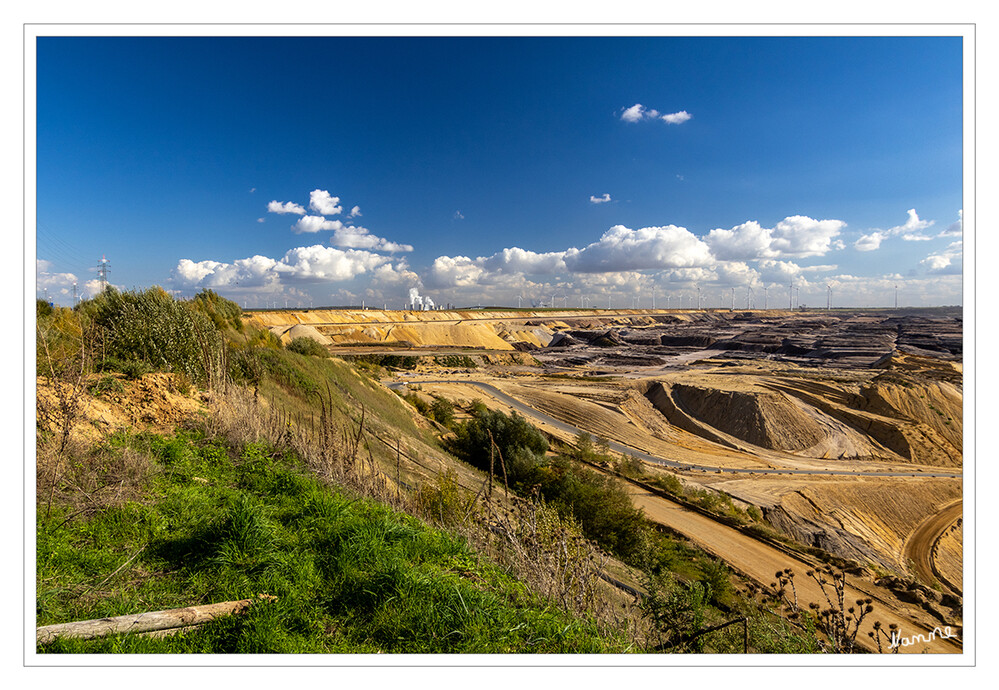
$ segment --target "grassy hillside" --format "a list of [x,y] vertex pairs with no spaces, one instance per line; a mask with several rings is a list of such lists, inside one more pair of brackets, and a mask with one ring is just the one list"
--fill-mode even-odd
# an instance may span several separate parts
[[[283,345],[268,332],[245,325],[236,305],[209,292],[182,302],[157,289],[140,293],[109,292],[74,309],[38,309],[37,624],[42,625],[266,596],[247,611],[165,638],[125,635],[88,641],[61,640],[38,647],[41,652],[510,653],[600,653],[654,650],[736,652],[744,643],[733,627],[690,642],[691,634],[732,617],[747,616],[752,651],[805,652],[817,650],[813,633],[792,627],[731,587],[734,576],[721,563],[650,527],[615,484],[579,470],[570,454],[548,460],[540,446],[528,453],[514,435],[501,452],[520,469],[501,490],[499,469],[491,480],[482,440],[512,422],[478,408],[452,438],[469,443],[442,443],[443,427],[426,419],[373,378],[374,363],[345,363],[306,343]],[[648,591],[642,602],[606,582],[608,572]],[[455,423],[431,409],[438,422]]]
[[625,638],[599,630],[595,623],[557,609],[470,548],[466,541],[357,494],[324,485],[297,456],[262,443],[248,443],[240,450],[190,431],[171,438],[149,435],[114,435],[98,449],[106,462],[144,462],[140,500],[110,505],[83,520],[73,519],[69,505],[38,512],[38,625],[271,595],[277,599],[253,605],[247,615],[223,618],[194,631],[163,638],[124,635],[88,641],[57,641],[40,649],[44,652],[357,653],[579,653],[624,652],[629,644]]

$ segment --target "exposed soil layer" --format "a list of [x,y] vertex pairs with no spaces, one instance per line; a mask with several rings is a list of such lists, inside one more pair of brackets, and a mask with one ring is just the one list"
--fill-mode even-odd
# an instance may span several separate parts
[[[120,429],[139,428],[161,433],[170,432],[185,420],[205,411],[208,398],[206,393],[188,394],[181,390],[174,374],[156,373],[131,380],[120,374],[91,375],[76,390],[63,383],[53,384],[49,378],[41,377],[36,378],[39,426],[46,431],[56,433],[68,423],[72,436],[92,441],[102,438]],[[77,400],[77,412],[71,416],[55,414],[54,418],[46,417],[44,410],[58,411],[61,397],[64,401]]]

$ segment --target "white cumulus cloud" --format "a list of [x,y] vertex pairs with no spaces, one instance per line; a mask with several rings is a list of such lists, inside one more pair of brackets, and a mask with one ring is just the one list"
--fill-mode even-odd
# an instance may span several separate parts
[[310,192],[310,208],[321,215],[337,215],[341,213],[343,209],[339,204],[340,198],[335,196],[331,196],[327,190],[316,189]]
[[915,208],[907,210],[908,218],[905,224],[891,228],[888,232],[891,236],[898,235],[902,235],[903,239],[922,239],[922,236],[917,233],[933,225],[935,221],[926,221],[919,218]]
[[289,250],[275,266],[275,270],[285,279],[300,281],[347,281],[392,261],[388,257],[361,250],[348,249],[344,250],[318,245],[308,247],[300,247]]
[[858,240],[854,242],[854,248],[863,252],[877,250],[881,244],[889,235],[882,231],[875,231],[868,234],[862,235]]
[[371,234],[368,229],[362,227],[344,226],[336,229],[329,243],[335,246],[359,249],[367,249],[392,253],[401,252],[412,252],[414,248],[412,245],[396,243]]
[[930,273],[937,274],[958,274],[962,273],[963,263],[963,241],[959,240],[949,244],[945,250],[930,255],[925,259],[920,262]]
[[661,120],[669,124],[681,124],[691,119],[691,114],[685,110],[666,114],[661,114],[658,110],[647,108],[641,104],[636,104],[623,110],[621,114],[620,119],[626,122],[636,122],[655,119]]
[[268,212],[280,214],[291,214],[304,215],[306,211],[303,206],[290,202],[284,202],[284,203],[274,200],[272,200],[267,207]]
[[780,257],[792,257],[801,258],[824,255],[831,250],[843,246],[839,244],[834,245],[833,240],[847,224],[842,221],[836,220],[815,220],[808,217],[799,215],[785,218],[773,228],[771,248],[779,253]]
[[958,220],[950,225],[937,236],[939,237],[959,237],[963,235],[963,209],[958,211]]
[[636,104],[629,108],[625,109],[621,115],[621,119],[627,122],[636,122],[642,120],[646,110],[641,104]]
[[436,259],[430,268],[425,283],[432,288],[463,287],[472,287],[478,285],[480,279],[485,272],[483,268],[470,258],[463,256],[450,257],[445,255]]
[[885,240],[894,237],[901,236],[904,241],[926,241],[934,238],[920,232],[932,226],[935,221],[920,220],[915,209],[909,209],[907,213],[908,217],[905,224],[892,227],[887,230],[873,229],[868,233],[861,236],[853,245],[856,250],[864,252],[877,250]]
[[532,275],[544,275],[565,272],[564,252],[535,253],[535,252],[515,247],[505,249],[487,258],[480,258],[476,260],[485,270],[490,272],[517,273]]
[[842,247],[834,239],[846,224],[838,220],[817,220],[801,215],[786,217],[773,228],[765,228],[755,221],[750,221],[729,229],[714,229],[704,238],[715,257],[721,260],[749,260],[769,258],[801,258],[823,255],[834,249]]
[[237,260],[231,263],[207,260],[197,262],[187,259],[181,259],[170,275],[172,283],[182,290],[195,290],[200,288],[265,291],[274,292],[289,284],[327,281],[343,282],[373,271],[379,267],[392,262],[388,257],[361,250],[344,250],[320,245],[292,248],[279,260],[259,255]]
[[692,117],[686,110],[664,115],[660,119],[670,124],[680,124],[687,121]]
[[292,230],[295,234],[312,233],[323,231],[336,231],[344,227],[343,223],[338,220],[328,220],[321,216],[316,216],[308,215],[299,219],[293,227],[292,225]]
[[572,248],[565,252],[564,261],[569,271],[583,273],[593,273],[624,270],[642,270],[672,268],[707,265],[713,262],[708,245],[684,228],[672,225],[657,227],[649,227],[633,230],[621,225],[615,225],[603,234],[599,240],[581,249]]

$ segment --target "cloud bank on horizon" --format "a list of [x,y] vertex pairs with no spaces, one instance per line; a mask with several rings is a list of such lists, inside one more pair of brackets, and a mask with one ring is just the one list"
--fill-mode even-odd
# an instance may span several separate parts
[[[835,274],[837,263],[806,263],[851,249],[844,240],[848,223],[837,219],[815,219],[801,215],[787,216],[770,228],[750,220],[730,228],[714,228],[699,236],[686,228],[672,224],[636,228],[614,225],[589,244],[541,253],[521,247],[505,247],[488,256],[440,255],[420,270],[413,270],[406,261],[393,255],[415,251],[413,246],[378,237],[365,228],[325,217],[343,213],[339,198],[318,188],[310,193],[309,209],[323,215],[309,215],[300,203],[271,201],[267,211],[281,216],[291,213],[301,216],[289,228],[293,234],[332,233],[324,243],[293,247],[278,259],[257,255],[232,261],[180,259],[169,280],[176,293],[189,294],[206,288],[259,304],[275,303],[282,297],[300,300],[317,289],[320,302],[324,294],[350,300],[403,306],[405,292],[412,288],[437,294],[439,304],[509,304],[520,299],[559,293],[567,304],[570,293],[594,307],[608,301],[625,307],[657,290],[661,298],[694,290],[713,290],[724,298],[732,288],[787,290],[792,282],[801,290],[820,290],[831,284],[837,291],[854,292],[859,300],[889,289],[902,278],[898,273],[863,279],[847,274]],[[907,280],[930,291],[934,281],[946,280],[952,290],[954,277],[961,277],[961,239],[923,258]],[[920,219],[915,209],[909,209],[907,222],[887,230],[871,229],[852,242],[852,251],[867,253],[880,249],[884,241],[894,238],[909,242],[935,238],[922,234],[936,222]],[[964,217],[958,211],[958,220],[934,237],[961,237]],[[610,194],[589,198],[593,204],[610,200]],[[355,205],[349,215],[361,215]]]

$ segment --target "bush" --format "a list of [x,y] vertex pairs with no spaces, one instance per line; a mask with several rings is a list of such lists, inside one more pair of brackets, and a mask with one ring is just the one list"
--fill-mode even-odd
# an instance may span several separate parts
[[430,407],[430,415],[433,420],[442,425],[449,428],[453,427],[455,422],[454,415],[454,405],[448,400],[444,398],[436,398]]
[[193,308],[207,315],[219,330],[225,330],[230,327],[234,330],[241,333],[245,330],[242,318],[242,309],[234,302],[220,296],[212,290],[205,289],[196,295],[190,303]]
[[712,559],[701,565],[702,575],[701,582],[707,586],[711,602],[717,603],[730,592],[732,588],[729,578],[729,568],[723,561],[716,559]]
[[703,651],[704,638],[689,639],[703,628],[706,619],[707,605],[711,595],[709,586],[701,582],[689,583],[679,582],[670,572],[648,578],[646,589],[648,594],[641,602],[643,614],[649,621],[652,627],[651,644],[652,649],[699,652]]
[[102,395],[106,392],[112,392],[120,394],[125,393],[125,388],[118,379],[111,375],[105,375],[96,382],[90,385],[88,389],[91,394],[98,397]]
[[286,347],[289,351],[304,355],[320,357],[329,357],[330,355],[324,346],[312,338],[302,336],[293,339]]
[[81,305],[84,318],[89,318],[98,330],[105,356],[127,362],[143,362],[154,369],[185,374],[193,382],[206,383],[218,373],[218,365],[222,352],[222,335],[210,318],[204,313],[176,300],[158,286],[141,292],[120,292],[110,286],[95,299]]
[[435,363],[440,366],[455,368],[477,368],[476,362],[466,355],[443,355],[434,358]]
[[36,299],[36,317],[39,319],[45,318],[51,316],[54,312],[53,306],[48,302],[42,299]]
[[567,514],[572,515],[581,526],[585,536],[601,545],[605,549],[627,560],[634,560],[639,556],[643,543],[641,533],[645,526],[645,519],[642,512],[635,508],[627,492],[614,480],[586,469],[573,466],[568,458],[558,457],[536,472],[537,486],[542,496]]
[[547,439],[536,428],[515,412],[510,417],[499,411],[491,411],[482,406],[473,406],[473,418],[455,429],[456,435],[449,443],[450,449],[459,457],[476,467],[488,471],[492,462],[496,474],[502,474],[500,457],[494,453],[493,442],[506,466],[507,475],[511,483],[520,483],[530,479],[533,471],[541,462],[548,449]]
[[408,393],[402,398],[411,405],[423,416],[428,416],[430,409],[430,405],[415,393]]
[[416,502],[421,513],[429,519],[443,526],[453,526],[465,520],[476,509],[475,496],[464,490],[458,484],[457,475],[449,468],[447,471],[437,476],[432,484],[425,484],[421,485],[416,497]]

